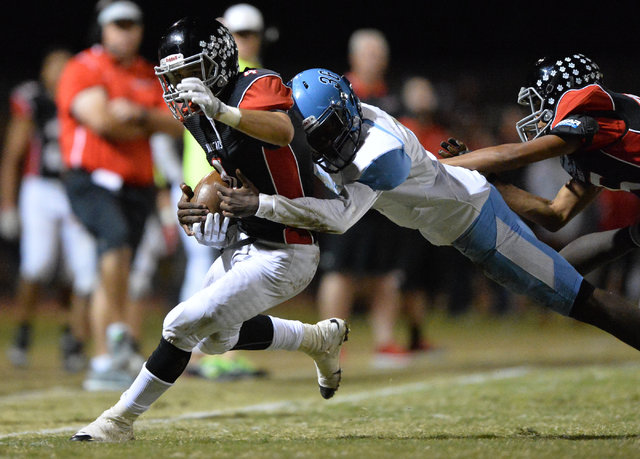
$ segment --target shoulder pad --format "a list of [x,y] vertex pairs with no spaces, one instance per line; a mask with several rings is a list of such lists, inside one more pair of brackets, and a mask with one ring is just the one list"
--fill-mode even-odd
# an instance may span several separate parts
[[552,129],[559,123],[566,119],[570,115],[579,114],[583,114],[591,112],[603,112],[615,110],[615,105],[612,96],[599,85],[593,84],[583,88],[570,90],[564,93],[559,99],[551,125]]
[[588,145],[600,128],[595,118],[585,115],[571,115],[557,123],[549,133],[560,136],[575,136],[582,137],[585,141]]
[[363,171],[358,181],[368,186],[374,190],[379,190],[383,191],[393,189],[405,181],[409,174],[411,167],[411,160],[403,149],[393,149],[379,156],[368,165]]

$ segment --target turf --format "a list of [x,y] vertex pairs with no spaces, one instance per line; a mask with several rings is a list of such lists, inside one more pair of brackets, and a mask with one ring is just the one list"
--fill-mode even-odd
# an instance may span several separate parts
[[[57,344],[60,319],[56,311],[44,311],[37,324],[31,367],[17,371],[0,358],[0,457],[59,458],[75,457],[166,458],[328,458],[335,457],[380,458],[390,457],[495,458],[636,457],[640,444],[639,387],[640,354],[596,329],[556,316],[527,310],[501,318],[473,313],[455,319],[435,311],[428,322],[432,339],[442,350],[415,358],[408,368],[382,371],[371,369],[370,329],[359,316],[351,321],[352,331],[343,356],[344,382],[334,398],[325,402],[318,393],[313,365],[303,354],[282,351],[245,354],[270,373],[266,379],[218,383],[183,376],[136,424],[136,441],[123,444],[75,443],[67,438],[117,400],[119,392],[89,393],[80,390],[82,375],[68,375],[60,369]],[[156,344],[164,312],[150,307],[144,342],[145,351],[150,352]],[[282,316],[314,320],[313,310],[290,302],[274,311]],[[0,345],[5,349],[11,335],[11,313],[0,310]]]

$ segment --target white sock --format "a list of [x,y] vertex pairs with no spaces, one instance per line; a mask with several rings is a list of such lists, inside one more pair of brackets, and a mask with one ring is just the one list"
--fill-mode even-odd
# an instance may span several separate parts
[[304,334],[304,326],[302,322],[294,320],[287,320],[271,316],[269,316],[273,324],[274,332],[272,344],[266,350],[288,350],[293,351],[298,350],[302,341]]
[[173,385],[161,380],[148,371],[145,363],[140,372],[128,390],[123,393],[119,401],[113,408],[116,414],[132,419],[136,418],[143,413],[167,390]]

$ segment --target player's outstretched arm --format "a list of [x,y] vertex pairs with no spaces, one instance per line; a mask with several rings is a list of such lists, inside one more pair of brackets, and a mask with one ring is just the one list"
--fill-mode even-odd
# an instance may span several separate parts
[[564,258],[583,276],[597,268],[611,262],[620,257],[638,248],[640,241],[639,226],[638,224],[628,227],[618,228],[613,230],[597,232],[584,235],[572,241],[563,248],[559,253]]
[[374,204],[381,192],[373,190],[366,185],[356,182],[345,185],[338,198],[322,199],[308,197],[289,199],[279,195],[268,195],[260,194],[260,203],[257,216],[298,228],[321,232],[341,234],[345,232],[363,216]]
[[589,204],[600,193],[601,189],[590,184],[583,184],[573,179],[561,188],[553,200],[548,200],[532,194],[513,185],[498,182],[494,184],[510,207],[520,216],[540,225],[550,231],[556,231],[560,229]]
[[523,143],[516,143],[499,145],[480,149],[461,155],[443,159],[440,161],[447,165],[459,166],[478,171],[484,174],[495,173],[516,169],[531,163],[554,157],[570,154],[576,151],[580,144],[580,140],[571,138],[565,139],[555,135],[548,135]]
[[357,182],[346,185],[341,193],[337,198],[327,199],[321,199],[309,197],[290,199],[280,195],[270,195],[259,193],[255,186],[238,170],[236,174],[243,183],[243,187],[233,189],[216,186],[221,202],[220,206],[224,216],[239,218],[253,215],[290,226],[315,231],[331,233],[343,233],[360,219],[374,203],[381,192],[373,190],[367,186]]

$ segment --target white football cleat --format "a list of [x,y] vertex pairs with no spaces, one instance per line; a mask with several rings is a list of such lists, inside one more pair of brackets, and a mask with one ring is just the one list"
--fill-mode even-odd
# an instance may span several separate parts
[[347,324],[344,320],[336,318],[333,318],[321,321],[314,325],[304,324],[305,330],[303,341],[301,348],[307,354],[314,359],[317,371],[320,392],[323,398],[328,399],[334,395],[338,388],[341,380],[340,353],[343,342],[347,341],[349,329]]
[[95,421],[78,431],[75,435],[71,437],[70,441],[90,441],[113,442],[122,442],[134,439],[133,428],[133,420],[114,414],[110,408],[99,416]]

